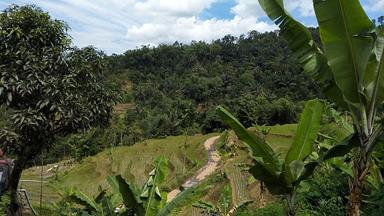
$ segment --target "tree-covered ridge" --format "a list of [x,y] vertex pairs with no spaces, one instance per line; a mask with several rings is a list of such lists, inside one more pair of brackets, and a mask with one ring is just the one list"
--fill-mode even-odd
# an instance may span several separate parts
[[221,123],[214,112],[214,107],[219,104],[224,104],[249,126],[255,123],[264,124],[276,124],[289,123],[297,121],[297,114],[301,107],[301,101],[318,96],[318,88],[311,79],[303,73],[296,59],[291,54],[284,39],[279,36],[279,32],[260,33],[253,31],[237,38],[229,35],[212,43],[194,42],[190,45],[181,44],[176,42],[172,45],[161,45],[155,48],[146,46],[139,49],[128,51],[122,55],[115,55],[110,57],[110,73],[126,73],[133,84],[133,91],[135,107],[127,113],[128,134],[141,138],[180,134],[186,131],[191,132],[209,132],[222,127]]

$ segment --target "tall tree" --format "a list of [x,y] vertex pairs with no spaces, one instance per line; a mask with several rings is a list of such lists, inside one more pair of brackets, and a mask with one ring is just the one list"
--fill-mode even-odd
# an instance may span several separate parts
[[56,137],[61,136],[96,125],[105,124],[109,120],[112,106],[114,101],[114,94],[105,87],[102,82],[102,72],[104,68],[103,54],[90,47],[79,49],[70,47],[71,40],[67,33],[68,27],[64,22],[52,19],[48,14],[34,6],[25,6],[21,7],[14,5],[3,11],[0,15],[0,104],[5,105],[10,114],[11,123],[8,127],[0,129],[0,146],[16,157],[14,170],[11,176],[9,188],[11,195],[10,211],[14,213],[18,211],[19,205],[16,192],[21,174],[27,163],[33,159],[53,143]]
[[267,14],[281,29],[280,33],[286,38],[293,53],[297,56],[305,71],[313,77],[320,85],[325,95],[342,109],[349,111],[354,121],[355,132],[358,144],[358,148],[353,161],[353,176],[351,180],[348,210],[349,215],[360,215],[360,209],[364,182],[370,170],[371,154],[377,142],[379,137],[383,135],[383,125],[381,119],[381,110],[384,97],[384,78],[382,74],[384,70],[384,28],[375,26],[366,14],[358,0],[313,0],[315,11],[319,26],[319,31],[323,49],[317,46],[307,28],[297,21],[286,11],[282,0],[259,0],[262,7]]

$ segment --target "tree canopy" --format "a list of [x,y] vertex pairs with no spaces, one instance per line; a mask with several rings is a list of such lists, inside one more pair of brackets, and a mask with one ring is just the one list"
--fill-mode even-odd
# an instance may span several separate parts
[[[302,108],[302,101],[320,96],[318,88],[311,78],[304,74],[295,57],[291,55],[285,40],[276,32],[260,33],[253,31],[239,37],[229,35],[210,43],[202,42],[193,42],[189,45],[176,42],[171,45],[161,45],[157,47],[151,47],[145,46],[139,49],[127,51],[125,54],[109,56],[109,75],[114,76],[125,74],[132,83],[133,87],[134,108],[127,112],[127,135],[145,138],[181,134],[188,130],[192,133],[209,132],[224,128],[214,110],[217,104],[223,104],[233,112],[247,126],[254,124],[267,124],[271,125],[297,122],[299,113]],[[316,29],[312,29],[313,34],[317,34]]]
[[57,136],[61,136],[97,125],[105,125],[109,120],[115,96],[103,83],[103,72],[105,68],[104,54],[91,47],[81,49],[71,47],[71,40],[67,32],[69,28],[64,22],[52,19],[48,14],[34,6],[25,6],[21,7],[13,5],[0,14],[0,103],[9,114],[10,121],[5,127],[0,129],[0,146],[17,157],[15,168],[10,185],[11,190],[15,191],[22,170],[27,162],[35,157],[52,144]]

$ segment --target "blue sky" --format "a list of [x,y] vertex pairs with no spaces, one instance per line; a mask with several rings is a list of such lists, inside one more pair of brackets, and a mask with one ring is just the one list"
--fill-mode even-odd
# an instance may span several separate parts
[[[34,4],[49,12],[52,17],[66,21],[71,28],[70,33],[76,46],[82,47],[89,45],[95,46],[109,54],[119,53],[145,45],[151,45],[155,46],[162,43],[172,43],[176,41],[187,43],[200,40],[209,41],[220,38],[228,34],[237,35],[244,34],[252,30],[256,30],[262,32],[275,30],[276,26],[269,21],[260,7],[257,0],[0,0],[0,10],[13,3],[21,5],[26,4]],[[286,7],[295,17],[308,26],[316,26],[311,0],[285,0]],[[384,14],[384,0],[361,0],[361,4],[372,19]]]

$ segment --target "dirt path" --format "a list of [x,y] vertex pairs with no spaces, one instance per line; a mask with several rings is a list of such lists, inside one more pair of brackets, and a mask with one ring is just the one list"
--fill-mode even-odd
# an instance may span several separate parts
[[[216,136],[208,139],[204,142],[204,146],[205,148],[208,152],[208,160],[207,164],[198,170],[196,174],[185,181],[182,185],[183,188],[188,188],[193,186],[199,183],[204,180],[207,176],[211,175],[216,169],[219,161],[220,161],[220,157],[218,152],[217,152],[215,147],[215,143],[219,138],[221,136]],[[178,188],[168,193],[167,202],[170,202],[175,196],[181,192]]]

